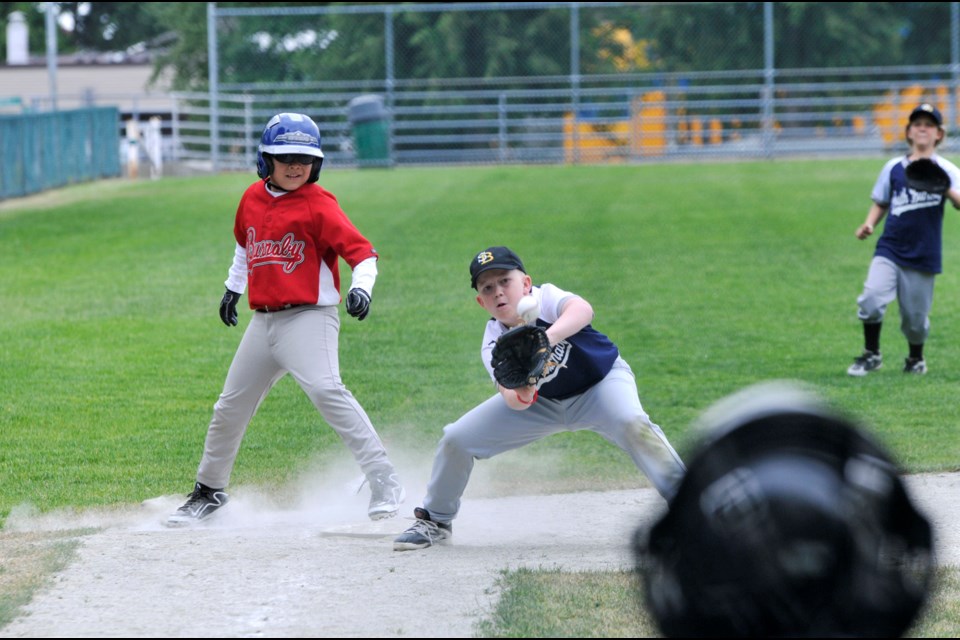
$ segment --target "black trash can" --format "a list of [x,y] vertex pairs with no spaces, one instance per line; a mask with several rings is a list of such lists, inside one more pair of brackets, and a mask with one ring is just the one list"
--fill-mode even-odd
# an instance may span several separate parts
[[382,96],[373,94],[359,96],[350,100],[348,107],[348,118],[352,126],[354,143],[357,160],[360,167],[386,167],[391,165],[390,148],[389,120]]

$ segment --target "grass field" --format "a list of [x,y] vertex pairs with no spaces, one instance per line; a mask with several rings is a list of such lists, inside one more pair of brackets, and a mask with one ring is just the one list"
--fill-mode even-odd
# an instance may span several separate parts
[[[521,254],[535,283],[549,281],[587,297],[597,311],[595,326],[612,337],[637,374],[642,404],[682,453],[691,421],[710,403],[748,384],[777,377],[807,381],[838,407],[862,418],[909,472],[960,469],[960,439],[954,418],[960,366],[960,224],[957,212],[949,211],[944,234],[944,273],[938,278],[927,357],[929,375],[907,378],[898,370],[907,348],[893,307],[882,336],[886,367],[863,380],[844,374],[863,342],[855,306],[875,243],[852,236],[869,207],[869,191],[882,159],[833,161],[777,161],[700,165],[499,167],[324,171],[322,181],[382,255],[371,315],[362,323],[346,319],[341,334],[342,378],[363,404],[389,447],[431,452],[444,425],[490,394],[489,382],[477,356],[485,316],[474,300],[466,265],[476,250],[505,243]],[[224,328],[216,312],[233,249],[232,222],[238,197],[255,176],[249,174],[134,182],[120,180],[75,186],[20,203],[0,203],[0,288],[3,395],[0,404],[0,521],[23,504],[44,510],[130,504],[158,495],[187,492],[194,476],[211,410],[250,312],[242,309],[239,328]],[[288,377],[274,389],[249,427],[231,483],[283,487],[311,464],[346,455],[344,447]],[[502,475],[503,486],[522,491],[641,486],[645,484],[624,454],[590,433],[549,438],[528,448],[558,461],[534,478],[521,466]]]

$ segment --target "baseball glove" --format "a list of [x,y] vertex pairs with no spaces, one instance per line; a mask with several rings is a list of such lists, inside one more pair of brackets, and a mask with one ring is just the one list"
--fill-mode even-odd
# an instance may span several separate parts
[[505,332],[498,339],[493,349],[491,362],[496,380],[502,387],[512,389],[535,385],[545,373],[550,352],[549,340],[544,329],[535,325],[521,325]]
[[951,187],[951,180],[946,171],[933,161],[926,158],[920,158],[907,165],[905,172],[908,185],[911,189],[936,194],[944,194]]

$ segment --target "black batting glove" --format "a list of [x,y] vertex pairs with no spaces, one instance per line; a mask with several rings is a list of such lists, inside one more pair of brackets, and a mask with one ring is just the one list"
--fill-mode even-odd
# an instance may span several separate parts
[[353,288],[348,293],[346,303],[346,309],[349,314],[361,321],[368,315],[371,299],[370,295],[362,289],[358,288]]
[[220,304],[219,311],[220,317],[224,324],[228,326],[235,326],[238,324],[237,303],[242,295],[227,289],[224,294]]

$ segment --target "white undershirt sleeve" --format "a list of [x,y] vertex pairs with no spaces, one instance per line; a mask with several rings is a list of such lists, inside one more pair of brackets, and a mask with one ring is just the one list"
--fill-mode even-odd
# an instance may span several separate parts
[[227,280],[225,282],[225,287],[229,290],[240,294],[244,293],[247,283],[247,259],[245,247],[237,244],[233,261],[229,269]]
[[377,268],[377,257],[371,257],[359,263],[353,268],[350,288],[361,288],[372,296],[374,284],[378,273]]

